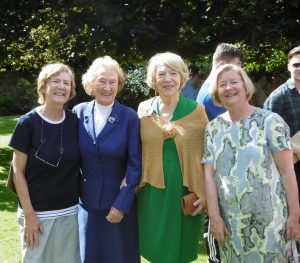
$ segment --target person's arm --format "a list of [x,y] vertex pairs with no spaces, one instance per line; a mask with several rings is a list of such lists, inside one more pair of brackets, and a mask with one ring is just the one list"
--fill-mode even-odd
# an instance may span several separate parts
[[210,220],[210,231],[211,233],[217,241],[224,241],[225,237],[225,235],[229,234],[229,231],[225,224],[225,223],[220,213],[220,211],[218,199],[217,188],[214,177],[214,173],[213,166],[210,164],[204,164],[205,186],[206,195],[207,199],[207,209]]
[[25,169],[28,157],[27,154],[24,153],[15,149],[13,155],[13,163],[12,161],[14,173],[13,177],[19,201],[20,201],[22,208],[24,212],[24,237],[23,235],[24,242],[26,242],[28,247],[32,248],[38,245],[38,234],[43,231],[42,226],[33,209],[29,194],[27,182],[25,178]]
[[114,202],[110,211],[107,217],[107,220],[113,223],[117,223],[121,221],[124,217],[124,213],[128,213],[131,207],[135,197],[135,190],[140,180],[141,172],[141,151],[140,128],[140,121],[136,113],[127,124],[126,128],[128,132],[127,137],[123,138],[125,139],[127,144],[127,165],[126,174],[122,181],[120,185],[120,192],[118,196]]
[[298,154],[296,155],[300,156],[300,145],[295,143],[297,140],[299,144],[300,132],[297,132],[297,133],[293,135],[292,140],[292,147],[294,154]]
[[298,191],[296,177],[294,169],[293,164],[292,150],[285,149],[274,153],[273,154],[274,159],[282,179],[283,186],[287,196],[288,208],[289,212],[287,221],[286,226],[286,230],[287,238],[292,239],[300,239],[300,227],[299,222],[300,212],[298,195]]
[[[121,222],[124,216],[124,212],[121,211],[113,207],[111,207],[110,211],[106,218],[110,223],[117,223]],[[124,187],[128,186],[127,185],[126,180],[126,176],[122,181],[120,186],[120,190]]]

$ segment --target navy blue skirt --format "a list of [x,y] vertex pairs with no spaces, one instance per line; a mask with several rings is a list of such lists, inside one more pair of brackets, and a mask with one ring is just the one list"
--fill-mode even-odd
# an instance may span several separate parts
[[80,253],[82,263],[140,263],[140,256],[138,242],[138,229],[136,203],[134,203],[129,213],[125,215],[121,223],[113,224],[107,221],[106,217],[109,211],[99,211],[85,207],[82,205],[79,206],[79,211],[78,215],[79,223]]

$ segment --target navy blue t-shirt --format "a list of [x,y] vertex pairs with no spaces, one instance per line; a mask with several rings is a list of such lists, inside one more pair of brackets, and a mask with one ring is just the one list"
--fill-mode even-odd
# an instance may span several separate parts
[[[79,169],[78,124],[78,120],[75,114],[67,110],[65,112],[65,119],[59,123],[50,123],[39,115],[36,110],[33,110],[20,117],[14,131],[9,145],[13,148],[24,153],[28,156],[25,172],[25,176],[28,186],[29,193],[32,204],[35,211],[47,211],[63,209],[78,204],[79,188]],[[36,158],[35,155],[39,147],[38,157],[52,164],[57,164],[61,154],[61,158],[58,167],[53,167]],[[42,136],[45,141],[41,147],[41,130]],[[62,141],[63,153],[60,154],[61,141]]]

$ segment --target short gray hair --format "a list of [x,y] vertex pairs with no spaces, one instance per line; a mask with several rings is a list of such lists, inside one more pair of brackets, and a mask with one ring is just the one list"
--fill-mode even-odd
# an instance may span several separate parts
[[147,76],[146,81],[147,83],[152,89],[157,90],[156,85],[156,75],[157,69],[159,65],[164,65],[175,71],[179,72],[180,76],[181,76],[180,89],[181,90],[185,83],[188,79],[189,77],[189,73],[188,68],[184,61],[183,60],[179,55],[169,52],[164,52],[166,53],[158,53],[152,57],[149,61],[148,67],[147,70]]

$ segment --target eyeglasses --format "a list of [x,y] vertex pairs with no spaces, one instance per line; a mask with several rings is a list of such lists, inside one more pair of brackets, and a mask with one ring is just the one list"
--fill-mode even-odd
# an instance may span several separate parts
[[63,145],[62,141],[63,133],[63,123],[61,124],[61,128],[60,145],[60,156],[57,163],[55,164],[49,162],[38,156],[40,151],[47,139],[45,138],[43,138],[43,119],[42,119],[41,136],[40,145],[37,150],[35,154],[35,157],[39,160],[48,165],[52,167],[58,167],[62,158],[63,152]]
[[293,63],[292,66],[294,68],[298,68],[300,65],[300,63]]

